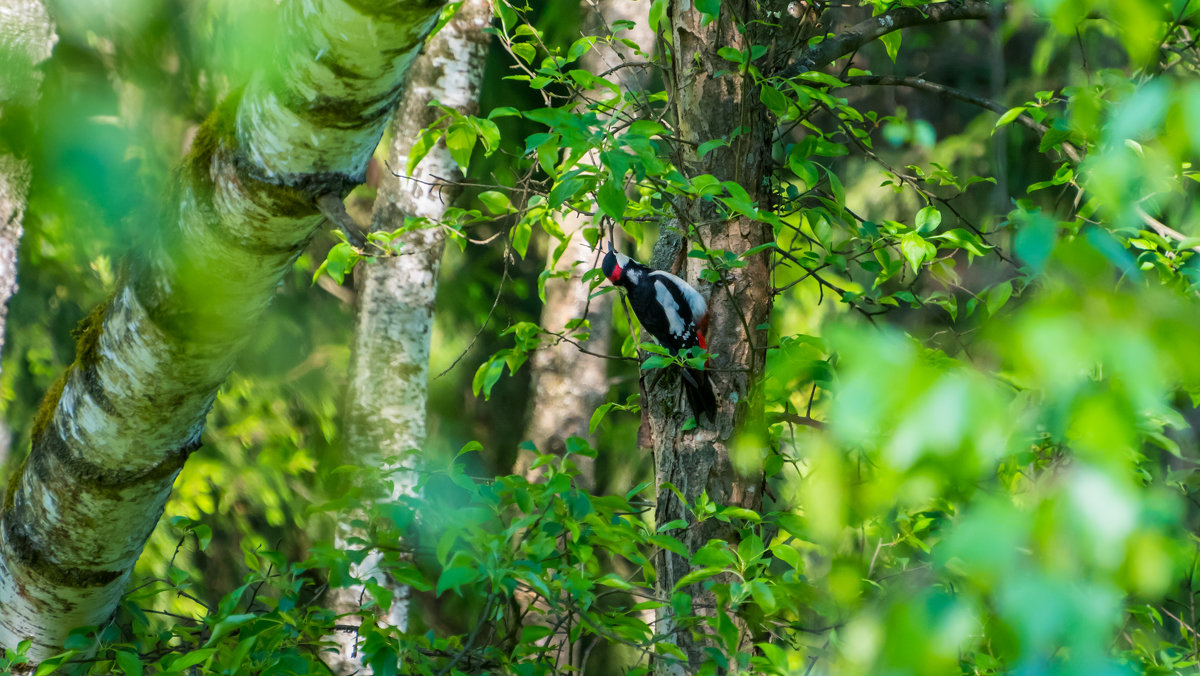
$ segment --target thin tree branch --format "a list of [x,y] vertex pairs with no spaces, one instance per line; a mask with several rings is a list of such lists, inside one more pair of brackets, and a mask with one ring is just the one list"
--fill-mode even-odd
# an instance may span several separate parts
[[[1142,221],[1151,229],[1159,235],[1165,238],[1177,241],[1184,241],[1189,237],[1171,228],[1153,217],[1139,206],[1134,206],[1135,212]],[[1195,251],[1200,253],[1200,245],[1191,247]]]
[[785,422],[793,424],[797,424],[818,429],[825,429],[827,425],[825,422],[816,420],[807,415],[803,416],[785,411],[768,413],[768,420],[770,425],[779,422]]
[[346,210],[345,203],[337,194],[328,193],[318,198],[317,203],[318,208],[322,215],[343,233],[348,243],[363,253],[368,250],[368,244],[363,234]]
[[[891,32],[904,28],[960,20],[984,20],[990,18],[997,10],[995,4],[979,0],[968,0],[964,2],[944,2],[918,7],[900,7],[863,21],[830,38],[803,50],[795,61],[780,72],[779,77],[789,78],[824,66]],[[997,12],[1003,14],[1005,9],[1002,5]]]

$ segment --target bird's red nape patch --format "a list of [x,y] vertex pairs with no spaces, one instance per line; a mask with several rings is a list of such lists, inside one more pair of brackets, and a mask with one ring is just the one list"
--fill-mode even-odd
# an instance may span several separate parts
[[622,275],[623,271],[619,264],[614,264],[614,268],[609,276],[609,280],[614,283],[618,282]]
[[698,344],[700,348],[707,350],[707,342],[703,333],[697,332]]

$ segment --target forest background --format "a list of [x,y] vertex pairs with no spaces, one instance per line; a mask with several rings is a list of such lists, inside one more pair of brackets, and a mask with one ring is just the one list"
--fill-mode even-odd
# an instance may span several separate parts
[[[503,673],[1052,674],[1194,673],[1200,657],[1196,611],[1200,477],[1196,190],[1200,127],[1200,7],[1186,0],[814,4],[751,0],[530,2],[102,2],[0,1],[0,212],[19,287],[8,303],[0,380],[6,489],[0,529],[0,668],[20,673]],[[597,245],[608,244],[687,278],[711,300],[710,354],[672,358],[641,334],[626,305],[595,272]],[[722,406],[715,422],[695,421],[678,391],[681,362],[710,368]],[[259,137],[280,100],[306,133]],[[91,516],[66,522],[49,496],[74,497]],[[121,361],[166,334],[162,359]],[[114,538],[123,544],[108,559],[83,547]],[[210,228],[223,208],[249,225]]]

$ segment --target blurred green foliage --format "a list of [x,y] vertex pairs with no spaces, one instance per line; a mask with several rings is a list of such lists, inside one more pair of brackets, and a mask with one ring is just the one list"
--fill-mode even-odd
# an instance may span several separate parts
[[[500,4],[480,116],[449,116],[424,139],[445,138],[473,184],[441,223],[452,235],[443,269],[432,360],[430,393],[430,432],[417,495],[388,501],[390,476],[346,465],[340,417],[353,307],[310,283],[336,240],[323,235],[300,260],[215,406],[203,448],[189,461],[114,623],[78,630],[59,661],[93,673],[320,673],[321,639],[343,620],[321,604],[325,588],[349,584],[349,564],[376,550],[393,576],[413,589],[408,631],[377,625],[392,592],[368,584],[362,652],[376,673],[553,673],[558,646],[547,640],[560,622],[570,654],[591,673],[638,673],[682,657],[653,613],[670,609],[676,628],[712,637],[705,673],[836,674],[1195,674],[1200,655],[1195,578],[1200,557],[1200,450],[1195,433],[1200,389],[1196,157],[1200,150],[1200,7],[1185,1],[1042,1],[1010,3],[995,24],[968,22],[922,27],[865,46],[850,64],[785,80],[772,76],[767,49],[724,50],[728,77],[751,78],[776,125],[768,199],[752,203],[740,188],[674,164],[670,84],[623,94],[611,75],[580,71],[576,60],[592,47],[572,3]],[[775,242],[766,251],[720,251],[692,242],[710,281],[736,272],[750,255],[770,257],[775,295],[764,384],[769,432],[733,439],[735,463],[767,474],[771,499],[761,515],[702,500],[690,506],[693,520],[654,529],[652,467],[637,442],[637,365],[612,361],[613,386],[591,442],[575,438],[565,459],[542,456],[543,482],[510,475],[529,397],[527,356],[554,338],[538,326],[539,283],[562,250],[561,213],[570,208],[590,213],[592,242],[617,227],[644,256],[677,200],[705,200],[774,228]],[[12,436],[9,466],[28,450],[28,423],[40,395],[71,358],[70,329],[114,284],[122,256],[134,254],[192,128],[269,55],[274,3],[116,3],[111,13],[67,1],[56,6],[61,42],[47,65],[38,109],[4,128],[3,145],[31,158],[35,175],[20,258],[21,289],[11,302],[0,390]],[[655,591],[656,552],[687,554],[693,581],[713,588],[721,607],[702,617],[683,593]],[[1004,114],[916,89],[850,84],[853,77],[918,75],[1001,104]],[[672,533],[711,518],[729,522],[740,538],[687,553]],[[366,537],[344,552],[331,545],[335,522],[363,507]],[[624,357],[644,356],[636,328],[616,303],[615,338]],[[576,457],[596,457],[596,495],[575,487]],[[909,3],[869,2],[828,13],[858,19]],[[665,29],[667,2],[647,0],[651,22]],[[712,0],[695,5],[735,28],[738,22]],[[640,45],[645,61],[670,58],[666,45]]]

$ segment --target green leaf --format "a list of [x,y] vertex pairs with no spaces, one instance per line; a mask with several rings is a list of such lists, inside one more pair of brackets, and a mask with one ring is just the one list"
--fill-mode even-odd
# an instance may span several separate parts
[[752,580],[748,584],[752,598],[764,611],[769,613],[775,610],[776,604],[775,598],[769,586],[763,580]]
[[984,242],[976,233],[960,228],[956,228],[929,238],[943,242],[952,247],[964,249],[976,256],[982,256],[995,247]]
[[818,71],[809,71],[802,73],[797,77],[802,79],[822,84],[836,88],[848,86],[845,82],[830,74]]
[[491,110],[488,114],[487,118],[493,120],[497,118],[504,117],[519,116],[521,112],[517,109],[509,106],[501,106]]
[[578,195],[588,184],[585,180],[577,176],[571,176],[570,178],[560,179],[552,189],[550,193],[547,197],[547,202],[550,207],[557,207]]
[[880,37],[880,41],[884,46],[888,56],[893,63],[897,61],[898,54],[902,39],[902,34],[900,30],[895,30]]
[[609,180],[604,182],[597,191],[597,204],[605,214],[618,221],[622,220],[627,203],[627,199],[623,189],[613,181]]
[[114,653],[115,660],[125,676],[140,676],[143,672],[143,665],[140,658],[137,654],[127,651],[119,650]]
[[836,174],[832,170],[828,170],[827,175],[830,186],[830,191],[833,196],[835,202],[844,207],[846,202],[845,195],[845,191],[842,183]]
[[445,138],[446,146],[452,158],[457,163],[464,173],[466,173],[477,138],[475,131],[466,123],[454,123],[447,131]]
[[185,654],[172,661],[168,667],[173,671],[182,671],[198,665],[207,661],[217,652],[217,648],[206,648],[192,651]]
[[729,61],[740,64],[744,63],[746,58],[744,53],[732,47],[725,46],[718,49],[718,56]]
[[336,281],[339,285],[343,283],[345,277],[353,268],[359,257],[347,242],[339,242],[332,247],[327,255],[326,259],[318,268],[314,275],[313,280],[314,284],[323,271]]
[[482,392],[486,400],[490,399],[490,392],[501,376],[505,365],[504,358],[498,353],[478,368],[473,378],[472,385],[474,396],[478,396]]
[[567,61],[573,61],[581,57],[586,53],[591,50],[593,45],[599,36],[584,36],[575,41],[568,50],[567,57]]
[[693,571],[683,576],[674,586],[674,590],[678,590],[688,585],[711,578],[725,571],[724,567],[718,566],[710,566]]
[[671,359],[668,357],[660,355],[652,355],[643,361],[640,368],[644,370],[656,369],[665,367],[672,363]]
[[602,421],[606,415],[614,406],[611,402],[602,405],[595,410],[590,419],[589,424],[589,434],[594,434],[598,426]]
[[532,227],[528,220],[521,220],[512,228],[512,246],[521,258],[525,257],[531,237]]
[[798,571],[803,571],[805,567],[804,561],[802,556],[796,549],[789,545],[784,543],[777,543],[770,547],[771,553],[777,558],[783,561]]
[[494,190],[488,190],[479,194],[477,198],[490,213],[497,215],[504,215],[513,211],[514,209],[509,198],[505,193]]
[[919,272],[921,265],[936,256],[936,247],[924,239],[916,231],[905,234],[902,238],[900,244],[901,251],[911,266],[914,273]]
[[602,585],[618,589],[625,590],[633,589],[635,586],[624,579],[613,573],[609,573],[597,579],[595,583]]
[[475,452],[482,451],[484,447],[482,443],[476,440],[472,440],[461,447],[455,456],[456,458],[470,452]]
[[706,16],[706,20],[702,23],[705,25],[712,19],[708,17],[716,18],[719,14],[720,8],[720,0],[696,0],[695,5],[696,9]]
[[70,650],[42,661],[34,672],[34,676],[44,676],[52,673],[58,669],[62,664],[77,654],[77,650]]
[[1017,106],[1005,112],[994,125],[993,132],[1001,127],[1011,123],[1027,110],[1027,106]]
[[536,58],[536,51],[534,47],[527,43],[512,43],[511,48],[513,54],[519,57],[528,63],[532,64]]
[[935,231],[940,225],[942,220],[942,216],[940,212],[936,207],[930,206],[926,206],[919,211],[916,217],[916,229],[922,235],[926,235]]
[[744,508],[731,506],[723,508],[720,512],[722,516],[733,518],[739,518],[756,523],[760,523],[762,519],[761,515],[754,511]]
[[[666,133],[667,129],[660,123],[656,121],[647,119],[641,119],[635,121],[629,125],[626,134],[645,138],[649,138]],[[614,171],[614,176],[619,176],[624,174],[619,171]]]
[[478,578],[477,570],[473,567],[457,566],[445,569],[439,577],[435,592],[436,596],[441,596],[444,591],[451,590],[457,590],[463,585],[472,582]]
[[668,356],[671,354],[668,349],[656,343],[650,342],[642,342],[637,345],[639,349],[652,354]]
[[215,625],[209,638],[205,643],[205,647],[213,646],[239,626],[258,617],[253,614],[238,614],[228,616],[220,621]]
[[[431,127],[421,132],[421,133],[413,143],[409,152],[406,172],[411,175],[417,165],[437,143],[444,133],[440,128]],[[447,118],[442,117],[435,125]]]
[[719,147],[726,147],[730,144],[722,138],[705,142],[700,145],[697,150],[697,158],[700,159],[713,150]]
[[764,84],[760,90],[760,100],[767,108],[771,112],[780,117],[784,117],[788,111],[789,107],[789,101],[781,91],[769,85]]
[[[667,14],[668,0],[653,0],[650,9],[648,19],[648,25],[655,34],[659,33],[660,24],[667,19]],[[665,32],[669,35],[670,31],[668,26]]]
[[1013,291],[1013,287],[1011,281],[1006,281],[995,286],[988,291],[986,297],[986,309],[989,316],[994,316],[1008,301],[1012,295]]

